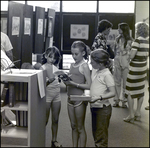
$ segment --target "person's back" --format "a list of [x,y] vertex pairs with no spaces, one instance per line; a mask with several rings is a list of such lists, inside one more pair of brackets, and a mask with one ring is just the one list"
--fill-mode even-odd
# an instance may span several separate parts
[[13,47],[11,43],[9,38],[5,33],[1,32],[1,50],[3,50],[10,59],[12,62],[13,60],[13,55],[12,51]]

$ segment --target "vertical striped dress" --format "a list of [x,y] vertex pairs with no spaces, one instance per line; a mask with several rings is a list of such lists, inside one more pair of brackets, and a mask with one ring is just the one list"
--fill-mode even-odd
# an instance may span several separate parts
[[130,94],[132,99],[144,97],[145,85],[146,78],[147,74],[147,59],[149,55],[149,42],[146,38],[140,37],[139,37],[133,42],[132,46],[132,50],[136,50],[137,51],[135,56],[132,60],[129,65],[129,71],[127,76],[126,85],[125,96],[127,99],[128,95],[129,94]]

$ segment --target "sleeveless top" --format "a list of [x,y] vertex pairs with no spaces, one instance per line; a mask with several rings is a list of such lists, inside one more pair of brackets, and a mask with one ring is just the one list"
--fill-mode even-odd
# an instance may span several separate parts
[[[60,87],[60,84],[58,80],[58,77],[55,77],[55,80],[47,86],[51,87]],[[47,69],[46,69],[46,65],[44,65],[46,64],[42,65],[42,67],[45,71],[46,70],[46,80],[48,80],[49,79],[48,74],[49,76]],[[53,64],[52,67],[51,76],[53,73],[53,71],[55,66]],[[50,71],[49,70],[49,72],[50,72]]]
[[[80,65],[76,66],[73,65],[75,64],[71,64],[70,71],[71,76],[70,77],[72,80],[73,81],[79,84],[85,84],[85,76],[81,73],[79,69],[81,65],[82,66],[84,64],[88,64],[85,62],[81,63]],[[75,86],[68,86],[67,88],[68,96],[73,95],[82,95],[84,93],[84,89],[78,88]]]

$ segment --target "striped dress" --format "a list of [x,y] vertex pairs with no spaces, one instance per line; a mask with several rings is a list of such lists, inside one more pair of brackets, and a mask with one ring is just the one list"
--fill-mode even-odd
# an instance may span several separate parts
[[129,68],[129,72],[127,76],[126,85],[125,96],[127,99],[128,95],[129,94],[130,94],[132,99],[144,97],[145,85],[146,78],[147,74],[147,59],[149,55],[149,42],[146,38],[140,37],[139,37],[133,42],[132,46],[132,50],[136,50],[137,51],[135,56],[130,63]]

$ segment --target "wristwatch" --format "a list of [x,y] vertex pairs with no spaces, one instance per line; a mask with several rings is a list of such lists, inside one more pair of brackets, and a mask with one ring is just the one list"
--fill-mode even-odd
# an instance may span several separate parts
[[103,99],[101,95],[100,96],[100,101],[104,100]]

